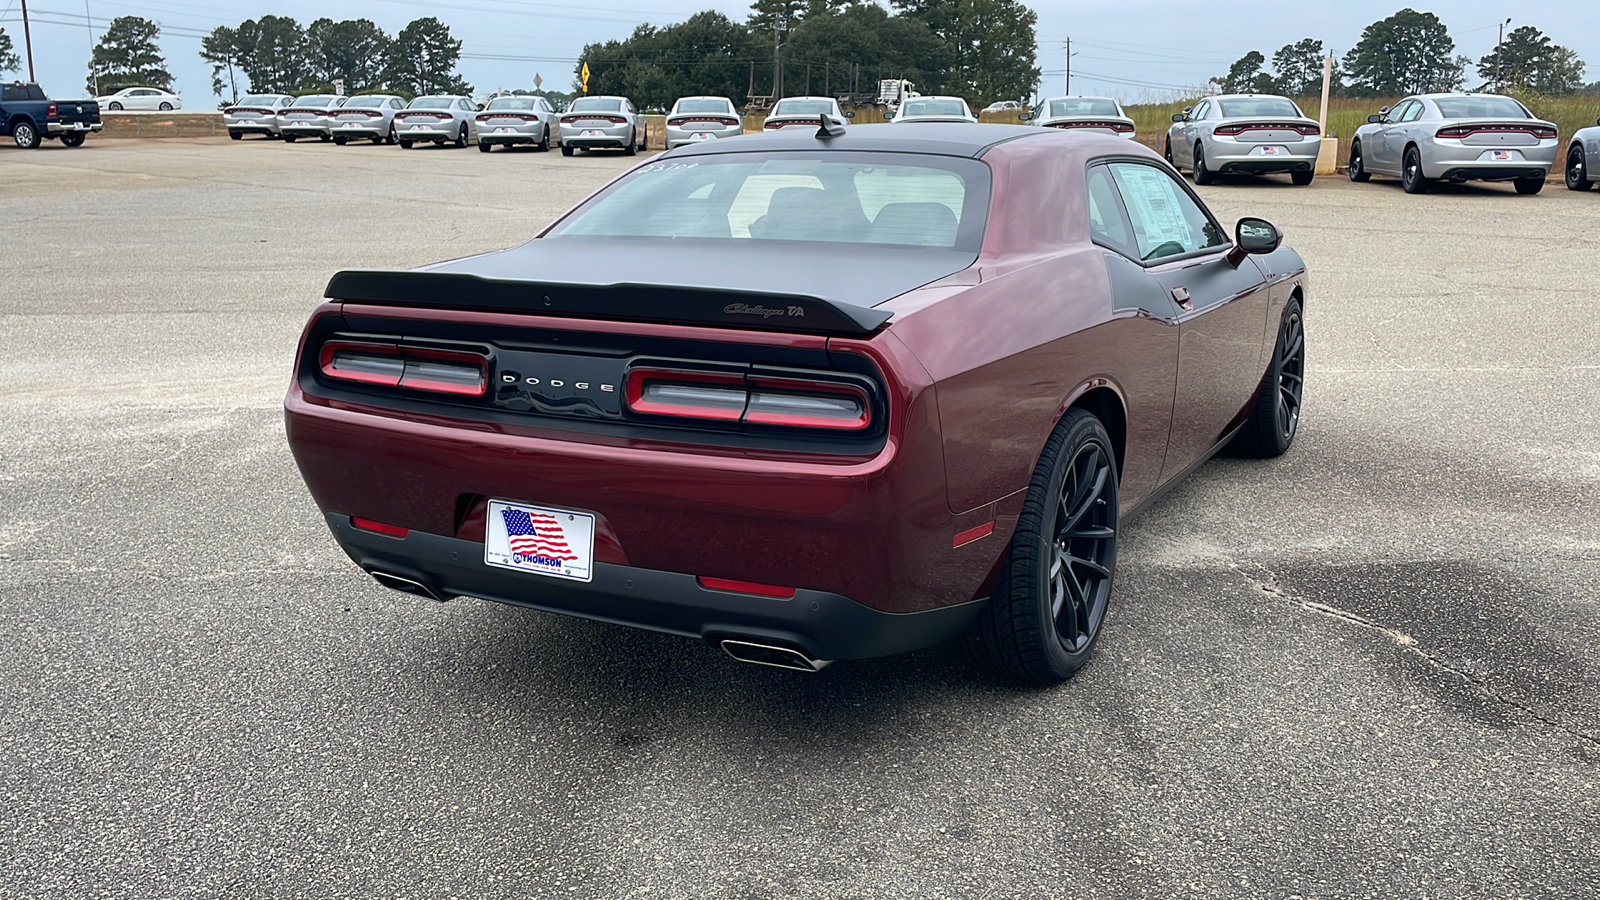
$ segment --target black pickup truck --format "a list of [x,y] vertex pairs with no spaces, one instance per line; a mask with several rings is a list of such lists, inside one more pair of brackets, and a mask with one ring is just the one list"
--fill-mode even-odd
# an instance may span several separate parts
[[60,139],[66,147],[82,146],[88,133],[100,131],[103,127],[97,103],[93,99],[66,101],[50,100],[37,84],[16,82],[0,86],[0,135],[10,134],[17,146],[26,149],[36,149],[44,138]]

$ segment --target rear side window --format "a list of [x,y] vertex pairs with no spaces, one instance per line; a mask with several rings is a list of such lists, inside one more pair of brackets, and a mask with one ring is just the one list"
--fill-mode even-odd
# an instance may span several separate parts
[[15,102],[25,101],[27,98],[27,91],[25,86],[17,85],[5,85],[0,90],[0,101]]
[[753,159],[747,153],[647,165],[615,184],[557,226],[549,236],[613,236],[829,242],[972,250],[980,246],[991,186],[987,167],[975,160],[902,154],[840,153],[777,153]]

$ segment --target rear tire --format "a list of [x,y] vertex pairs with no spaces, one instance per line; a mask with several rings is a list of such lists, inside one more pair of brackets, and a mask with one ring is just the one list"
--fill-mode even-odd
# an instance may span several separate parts
[[1170,137],[1166,142],[1164,152],[1164,158],[1168,163],[1176,168],[1176,165],[1173,157]]
[[332,136],[326,133],[319,135],[320,142],[328,142],[332,140]]
[[1402,176],[1402,186],[1406,193],[1415,194],[1423,194],[1428,192],[1431,185],[1429,179],[1425,177],[1421,168],[1420,153],[1415,146],[1406,149],[1403,157]]
[[385,140],[389,145],[393,145],[397,143],[397,135],[393,124],[391,123]]
[[488,142],[480,140],[477,145],[479,150],[484,153],[487,153],[491,152],[491,146]]
[[637,135],[632,131],[630,131],[628,141],[624,148],[625,155],[630,156],[636,155],[637,151]]
[[1038,684],[1056,683],[1070,677],[1087,662],[1099,637],[1113,586],[1118,527],[1117,470],[1112,442],[1100,422],[1085,410],[1072,409],[1052,431],[1033,474],[1019,519],[991,598],[961,640],[967,655],[978,667],[998,676]]
[[549,129],[546,125],[542,130],[541,135],[541,139],[537,145],[537,149],[541,152],[547,152],[551,149]]
[[1303,402],[1305,343],[1302,307],[1297,299],[1291,299],[1284,312],[1270,364],[1260,384],[1251,413],[1232,443],[1232,450],[1243,457],[1268,458],[1281,455],[1289,449],[1297,432]]
[[574,154],[574,148],[563,144],[561,147],[561,152],[564,157],[572,157]]
[[297,140],[298,136],[291,134],[283,134],[282,139],[287,143],[293,143]]
[[1544,188],[1546,178],[1525,178],[1515,180],[1514,185],[1516,192],[1520,195],[1532,195],[1537,194]]
[[123,105],[119,102],[114,101],[109,103],[107,108],[112,111],[123,111]]
[[413,145],[412,141],[408,139],[400,139],[398,143],[402,149],[411,149]]
[[1313,183],[1315,172],[1291,172],[1291,177],[1292,183],[1297,186],[1307,186]]
[[173,109],[172,105],[168,102],[163,101],[159,104],[158,111],[172,111]]
[[62,134],[61,140],[64,145],[69,148],[75,148],[83,145],[86,139],[86,134],[79,132]]
[[11,127],[14,141],[17,146],[22,149],[37,149],[41,143],[41,138],[36,126],[31,122],[23,120],[13,123]]
[[1352,144],[1348,172],[1349,177],[1352,182],[1368,182],[1372,176],[1365,168],[1360,143],[1357,141]]
[[1202,146],[1198,141],[1195,146],[1192,171],[1194,185],[1208,185],[1214,182],[1214,177],[1206,167]]
[[1568,189],[1574,191],[1586,191],[1591,189],[1593,184],[1588,177],[1585,154],[1581,145],[1574,144],[1569,150],[1565,172],[1565,184]]
[[228,133],[230,138],[230,139],[235,141],[242,140],[243,135],[241,131],[233,130]]
[[335,144],[339,146],[343,146],[347,144],[348,138],[344,136],[337,136],[332,139]]

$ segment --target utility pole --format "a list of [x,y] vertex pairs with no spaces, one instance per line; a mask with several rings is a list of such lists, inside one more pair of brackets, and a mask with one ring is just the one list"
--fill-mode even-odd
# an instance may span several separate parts
[[31,35],[26,0],[21,0],[21,12],[24,29],[24,37],[30,84],[36,81],[31,44]]
[[1065,74],[1063,95],[1070,96],[1070,80],[1071,74],[1070,70],[1072,53],[1070,48],[1071,44],[1071,39],[1069,37],[1065,39]]
[[[89,0],[85,0],[85,19],[91,53],[91,62],[95,43],[94,38],[94,30],[90,13]],[[98,74],[91,65],[91,77],[93,81],[95,96],[99,96]],[[231,56],[229,61],[230,71],[230,83],[233,79],[231,60]],[[234,92],[234,102],[237,103],[237,92],[235,87]]]
[[1495,54],[1495,88],[1497,92],[1503,90],[1503,48],[1504,28],[1513,20],[1509,17],[1499,24]]
[[774,34],[774,62],[773,85],[773,96],[774,102],[781,97],[781,62],[780,23],[775,19],[773,28]]

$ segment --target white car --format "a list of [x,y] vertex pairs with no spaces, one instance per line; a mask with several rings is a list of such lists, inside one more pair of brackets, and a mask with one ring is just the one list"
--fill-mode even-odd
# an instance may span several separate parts
[[403,149],[410,149],[416,142],[430,142],[441,147],[448,142],[459,149],[477,141],[478,131],[476,115],[479,111],[477,104],[467,97],[455,95],[431,95],[414,98],[404,110],[394,114],[393,119],[399,145]]
[[95,98],[101,109],[111,111],[134,110],[152,110],[169,111],[183,108],[180,96],[167,91],[151,87],[129,87],[112,94]]
[[1135,123],[1114,98],[1085,96],[1062,96],[1042,99],[1038,105],[1022,118],[1036,126],[1073,130],[1085,130],[1134,139],[1136,134]]
[[763,122],[763,130],[772,131],[795,125],[819,125],[821,115],[826,115],[837,125],[842,127],[847,124],[846,119],[854,117],[854,112],[842,112],[836,99],[830,97],[803,96],[780,99]]
[[722,97],[695,96],[678,99],[667,116],[665,128],[667,150],[690,143],[741,135],[743,130],[741,116],[731,100]]
[[895,123],[932,122],[952,122],[975,123],[979,120],[970,110],[963,98],[950,96],[922,96],[906,99],[902,104],[890,122]]
[[1006,100],[993,103],[983,109],[981,113],[996,113],[1019,112],[1024,109],[1023,105],[1018,101]]

